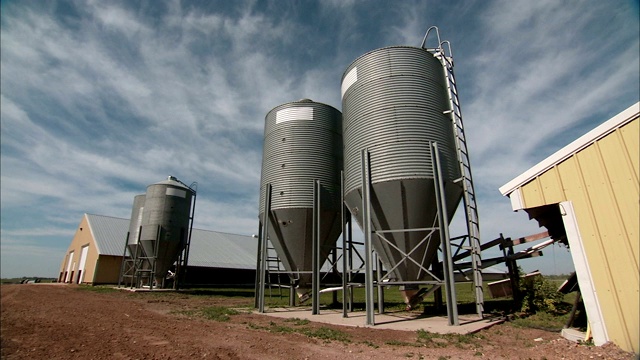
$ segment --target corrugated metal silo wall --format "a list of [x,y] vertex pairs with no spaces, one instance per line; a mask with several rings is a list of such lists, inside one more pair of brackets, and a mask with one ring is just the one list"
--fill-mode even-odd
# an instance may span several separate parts
[[140,226],[142,222],[142,214],[144,210],[145,194],[134,196],[134,200],[130,219],[129,230],[127,245],[129,249],[130,254],[133,256],[137,250],[137,243],[140,230]]
[[[361,204],[361,151],[366,148],[370,150],[372,187],[372,216],[375,229],[399,229],[433,227],[435,223],[436,210],[430,142],[438,142],[449,213],[451,217],[461,198],[461,187],[452,182],[460,176],[451,119],[444,113],[450,109],[442,64],[430,52],[419,48],[398,46],[374,50],[356,59],[346,70],[342,79],[342,93],[345,176],[345,200],[358,221],[362,225]],[[373,245],[388,269],[394,266],[401,260],[401,254],[376,238]],[[426,233],[416,232],[393,236],[392,241],[405,252],[413,248],[425,237]],[[436,254],[439,241],[438,237],[428,248],[423,245],[414,252],[415,260],[427,266]],[[393,273],[401,280],[420,280],[424,277],[413,263],[406,262]]]
[[272,187],[271,208],[275,222],[269,225],[269,237],[286,269],[293,271],[300,270],[311,271],[311,262],[313,195],[313,181],[317,179],[322,184],[321,209],[321,259],[325,260],[341,231],[340,218],[341,204],[340,173],[343,163],[342,154],[341,113],[333,107],[308,100],[303,100],[281,105],[271,110],[265,118],[265,132],[260,197],[260,219],[262,220],[265,209],[265,187],[270,183]]

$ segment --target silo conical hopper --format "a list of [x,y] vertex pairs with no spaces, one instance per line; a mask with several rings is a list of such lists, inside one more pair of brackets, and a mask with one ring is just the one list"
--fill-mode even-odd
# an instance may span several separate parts
[[140,228],[142,221],[142,215],[144,210],[145,194],[134,196],[134,200],[130,220],[129,232],[127,241],[127,245],[129,252],[130,256],[136,258],[140,256],[141,250],[138,245],[138,238],[140,234]]
[[167,180],[150,185],[147,188],[142,216],[140,242],[146,257],[151,259],[151,265],[155,265],[155,275],[157,284],[162,285],[162,281],[184,247],[188,236],[193,190],[183,184],[170,175]]
[[[370,150],[370,168],[372,188],[371,201],[372,225],[375,230],[428,228],[437,226],[437,211],[431,155],[430,142],[438,142],[449,220],[461,200],[462,188],[453,181],[460,177],[451,118],[444,113],[449,110],[448,96],[442,63],[431,53],[421,48],[398,46],[378,49],[361,56],[348,66],[342,78],[342,95],[345,179],[345,202],[361,227],[363,223],[362,213],[361,150]],[[375,236],[371,243],[387,269],[394,269],[391,277],[399,281],[429,281],[427,274],[411,261],[402,261],[402,254]],[[429,245],[419,243],[427,235],[426,231],[385,234],[390,242],[406,253],[414,249],[410,257],[426,268],[436,259],[440,239],[437,233]]]
[[295,274],[296,271],[312,272],[313,212],[313,180],[319,180],[322,187],[321,195],[320,254],[321,264],[325,260],[341,232],[341,207],[340,172],[342,168],[342,155],[341,112],[330,106],[304,99],[275,107],[266,115],[260,202],[260,220],[264,218],[266,185],[271,183],[271,220],[268,226],[268,236],[286,270],[291,272],[292,280],[298,280],[297,294],[302,297],[307,293],[311,284],[311,274]]

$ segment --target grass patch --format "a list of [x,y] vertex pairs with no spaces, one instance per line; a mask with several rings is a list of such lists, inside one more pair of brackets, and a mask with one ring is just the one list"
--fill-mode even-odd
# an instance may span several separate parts
[[307,325],[311,322],[310,321],[306,319],[293,318],[289,318],[284,320],[286,322],[291,322],[295,325],[298,326]]
[[202,316],[207,319],[216,321],[223,322],[230,320],[230,316],[239,314],[238,311],[230,308],[218,306],[213,306],[211,307],[207,307],[200,310]]
[[517,317],[509,322],[512,326],[523,328],[533,328],[557,332],[562,330],[563,327],[568,320],[569,314],[565,314],[559,315],[546,312],[537,312],[537,313],[529,315]]
[[415,342],[407,342],[392,340],[385,343],[385,344],[393,346],[402,346],[440,348],[446,347],[452,345],[461,348],[467,348],[472,346],[481,347],[480,340],[483,338],[472,334],[442,334],[429,332],[422,329],[417,331],[417,337]]
[[119,290],[115,289],[111,286],[98,286],[84,285],[80,285],[76,288],[81,291],[87,291],[99,293],[110,293],[118,291]]
[[220,306],[213,306],[199,309],[191,310],[182,310],[171,313],[174,313],[184,315],[191,317],[202,317],[206,319],[220,322],[224,322],[229,321],[231,316],[239,314],[239,311],[234,309]]
[[180,290],[180,293],[201,297],[226,297],[241,298],[245,298],[249,300],[254,298],[254,289],[242,288],[195,288],[191,289],[186,289]]
[[379,348],[379,346],[375,344],[370,341],[366,340],[367,341],[362,341],[361,343],[367,346],[371,347],[375,349]]
[[301,332],[305,335],[309,337],[318,338],[327,341],[338,341],[347,343],[351,341],[348,334],[341,331],[330,328],[325,327],[321,327],[316,329],[305,329]]
[[271,332],[278,333],[293,333],[297,331],[294,328],[277,324],[273,322],[270,322],[270,326],[266,329]]
[[246,324],[249,329],[256,330],[265,330],[266,328],[260,326],[253,323],[248,323]]
[[473,334],[446,334],[432,333],[421,329],[417,331],[417,343],[430,347],[445,347],[449,345],[453,345],[460,348],[464,348],[471,345],[480,346],[480,340],[484,337]]
[[305,326],[310,321],[298,319],[287,319],[286,322],[294,322],[295,327],[280,325],[274,322],[270,322],[268,326],[260,326],[251,323],[247,325],[249,329],[260,330],[264,330],[275,333],[282,333],[287,334],[296,333],[304,335],[308,337],[321,339],[326,342],[337,341],[348,343],[352,341],[347,333],[327,327],[313,328]]
[[394,346],[402,346],[419,347],[423,345],[417,343],[407,342],[395,340],[391,340],[384,343],[387,345]]

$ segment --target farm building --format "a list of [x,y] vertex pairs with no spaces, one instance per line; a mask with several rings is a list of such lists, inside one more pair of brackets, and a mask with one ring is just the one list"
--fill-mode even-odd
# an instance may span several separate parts
[[[85,214],[82,219],[62,262],[58,282],[93,284],[114,284],[118,283],[122,263],[125,241],[131,220],[99,215]],[[186,284],[254,284],[257,242],[253,237],[197,229],[193,229],[192,235]]]
[[639,353],[639,320],[640,316],[639,285],[640,242],[639,237],[639,127],[640,103],[636,103],[547,158],[500,188],[501,193],[510,198],[513,210],[524,210],[529,216],[547,228],[552,236],[566,240],[569,245],[594,342],[598,346],[610,340],[625,350]]

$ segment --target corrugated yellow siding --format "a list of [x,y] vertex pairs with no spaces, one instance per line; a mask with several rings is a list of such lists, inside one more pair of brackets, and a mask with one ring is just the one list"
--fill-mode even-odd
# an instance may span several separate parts
[[640,127],[638,119],[636,119],[625,126],[619,129],[619,133],[626,148],[629,156],[629,160],[634,171],[632,172],[636,175],[635,182],[636,189],[638,189],[638,174],[640,171],[640,157],[638,153],[638,138],[640,131]]
[[122,256],[106,256],[104,255],[99,258],[97,262],[94,262],[94,268],[98,271],[93,278],[93,285],[104,284],[114,284],[118,283],[122,262]]
[[640,306],[639,286],[640,280],[639,187],[640,135],[638,117],[557,164],[520,188],[525,209],[572,200],[590,269],[609,339],[626,350],[638,353]]
[[528,208],[540,206],[546,204],[542,191],[540,181],[540,177],[536,177],[520,189],[521,193],[522,193],[523,205],[524,208]]
[[565,195],[560,175],[557,167],[553,167],[539,177],[540,185],[539,187],[541,191],[544,203],[548,204],[557,203],[564,201],[566,201],[566,195]]

